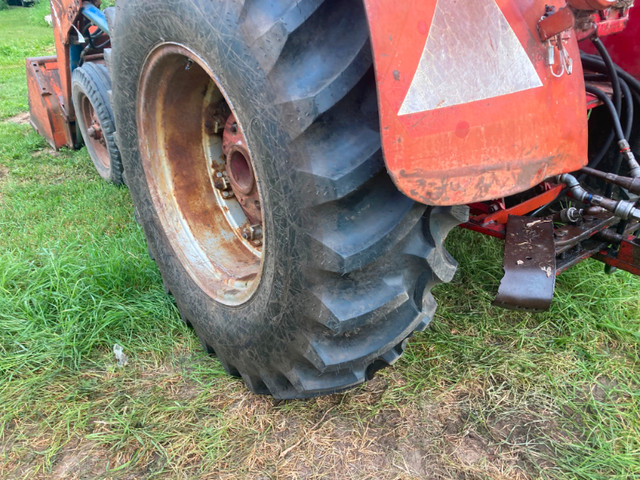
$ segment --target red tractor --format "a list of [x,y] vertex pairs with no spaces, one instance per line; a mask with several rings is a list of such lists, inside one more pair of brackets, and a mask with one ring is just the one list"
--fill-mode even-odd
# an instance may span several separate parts
[[184,320],[194,328],[206,350],[217,355],[229,374],[241,376],[252,391],[282,398],[306,397],[335,392],[360,384],[398,359],[412,333],[426,328],[437,308],[429,289],[452,278],[457,265],[442,246],[449,230],[458,225],[505,239],[504,277],[495,303],[512,308],[543,310],[551,303],[556,274],[591,256],[614,268],[640,273],[639,217],[640,167],[634,156],[640,145],[640,9],[632,8],[633,0],[429,0],[406,2],[379,0],[127,0],[101,12],[99,1],[51,0],[58,57],[27,59],[32,124],[56,147],[77,147],[83,140],[101,176],[115,183],[126,183],[167,291],[172,293]]

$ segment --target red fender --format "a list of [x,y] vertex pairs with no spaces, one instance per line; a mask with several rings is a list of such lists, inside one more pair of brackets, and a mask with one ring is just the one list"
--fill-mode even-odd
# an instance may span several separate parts
[[[456,205],[492,199],[524,191],[550,176],[579,169],[587,160],[587,123],[584,82],[575,32],[569,29],[565,34],[565,48],[573,62],[573,73],[555,77],[547,63],[547,48],[540,39],[536,26],[545,12],[545,6],[565,7],[565,0],[409,0],[402,2],[387,0],[364,0],[370,25],[376,72],[383,148],[387,169],[399,189],[414,200],[431,205]],[[555,74],[560,72],[559,51],[555,49]]]

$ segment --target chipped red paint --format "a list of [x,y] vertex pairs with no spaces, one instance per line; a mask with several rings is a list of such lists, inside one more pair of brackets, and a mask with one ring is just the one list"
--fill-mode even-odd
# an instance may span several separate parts
[[[602,37],[606,36],[603,41],[615,63],[636,78],[640,79],[640,9],[638,5],[625,11],[619,11],[615,10],[594,14],[594,19],[597,23],[598,35]],[[589,42],[583,42],[579,46],[589,53],[597,53]]]
[[640,242],[636,237],[629,235],[621,242],[619,250],[614,254],[606,250],[600,252],[594,257],[597,259],[609,265],[629,272],[636,275],[640,275]]
[[[537,24],[549,3],[559,9],[566,4],[561,0],[496,0],[496,4],[508,22],[539,76],[542,86],[491,98],[405,115],[398,115],[420,62],[436,10],[436,0],[416,2],[392,2],[388,0],[365,0],[371,31],[377,77],[382,138],[386,165],[398,188],[413,199],[426,204],[437,205],[463,204],[502,197],[526,190],[552,175],[576,170],[585,164],[587,157],[587,123],[585,105],[584,85],[575,33],[568,41],[566,47],[574,62],[573,75],[554,78],[545,63],[546,49],[538,37]],[[471,18],[459,15],[469,32],[482,30],[484,18]],[[447,58],[457,53],[442,51],[442,69],[448,68]]]
[[[621,32],[626,28],[629,18],[629,8],[622,8],[620,9],[611,9],[595,12],[576,12],[576,29],[579,42],[580,41],[590,38],[594,35],[601,37],[606,37]],[[587,45],[587,50],[589,43],[581,44],[581,48]]]

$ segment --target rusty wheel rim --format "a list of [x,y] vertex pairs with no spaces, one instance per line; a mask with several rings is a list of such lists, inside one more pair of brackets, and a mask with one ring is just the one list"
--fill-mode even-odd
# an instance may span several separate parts
[[165,44],[156,48],[145,61],[138,89],[137,123],[141,160],[155,209],[172,249],[195,283],[214,300],[226,305],[237,306],[249,300],[256,291],[260,281],[264,254],[262,216],[262,200],[249,146],[244,136],[242,128],[215,75],[202,59],[186,47],[175,44]]
[[82,95],[81,101],[82,121],[86,137],[86,142],[89,144],[93,154],[92,158],[100,164],[105,169],[110,169],[110,158],[106,143],[100,122],[93,106],[89,99],[86,95]]

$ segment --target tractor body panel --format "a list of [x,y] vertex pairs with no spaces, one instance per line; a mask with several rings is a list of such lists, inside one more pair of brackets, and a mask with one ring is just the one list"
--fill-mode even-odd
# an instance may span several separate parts
[[463,204],[502,197],[524,191],[550,176],[579,169],[587,160],[587,121],[583,77],[575,31],[569,29],[564,35],[564,50],[573,61],[573,72],[557,75],[561,68],[558,52],[553,67],[548,65],[548,50],[538,32],[538,23],[550,2],[558,9],[566,4],[561,0],[476,0],[469,2],[438,0],[395,2],[388,0],[365,0],[371,32],[378,88],[382,140],[387,169],[399,189],[414,200],[431,205]]

